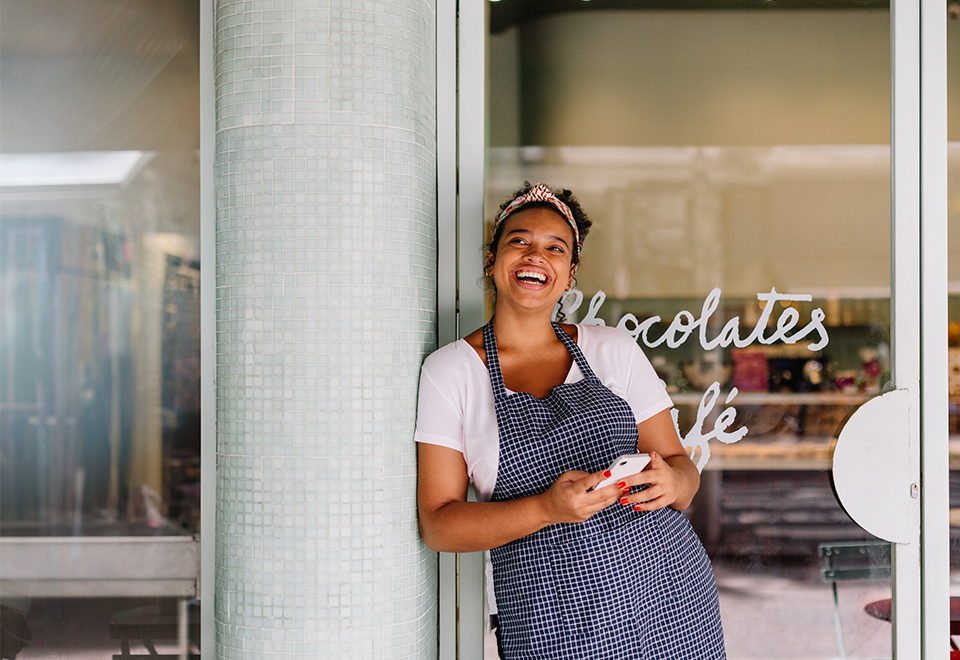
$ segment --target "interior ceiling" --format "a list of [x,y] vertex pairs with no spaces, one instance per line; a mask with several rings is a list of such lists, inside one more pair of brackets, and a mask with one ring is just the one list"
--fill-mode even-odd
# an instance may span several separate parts
[[[166,150],[197,149],[199,145],[199,0],[1,0],[0,5],[0,150],[7,152],[43,152],[89,150]],[[490,3],[492,31],[498,32],[517,24],[560,13],[619,10],[673,10],[888,9],[889,0],[591,0],[506,0]]]
[[889,9],[889,0],[590,0],[498,0],[490,3],[490,14],[491,32],[498,33],[512,26],[552,15],[578,12],[624,10],[672,10],[676,11],[695,10],[707,11],[716,10],[744,10],[767,11],[790,10],[834,10]]
[[1,0],[0,5],[0,149],[4,152],[48,152],[90,150],[196,150],[199,145],[199,0]]

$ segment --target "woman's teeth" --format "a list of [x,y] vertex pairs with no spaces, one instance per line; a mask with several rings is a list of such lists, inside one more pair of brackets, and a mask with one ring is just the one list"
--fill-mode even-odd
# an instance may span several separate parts
[[536,282],[542,284],[546,282],[546,277],[543,273],[535,272],[519,271],[517,274],[517,278],[522,281],[531,281]]

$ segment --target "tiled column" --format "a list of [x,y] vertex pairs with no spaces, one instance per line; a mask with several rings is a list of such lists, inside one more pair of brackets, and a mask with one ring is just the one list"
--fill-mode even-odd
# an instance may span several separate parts
[[419,540],[416,519],[416,456],[413,440],[419,363],[435,342],[436,276],[435,0],[218,0],[216,9],[217,373],[216,651],[222,658],[432,658],[436,656],[436,558]]

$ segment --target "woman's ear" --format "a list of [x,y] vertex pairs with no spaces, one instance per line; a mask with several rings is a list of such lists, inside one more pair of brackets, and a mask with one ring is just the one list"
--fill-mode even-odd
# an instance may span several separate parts
[[488,252],[484,269],[484,275],[488,277],[492,276],[492,267],[495,261],[495,256],[493,252]]

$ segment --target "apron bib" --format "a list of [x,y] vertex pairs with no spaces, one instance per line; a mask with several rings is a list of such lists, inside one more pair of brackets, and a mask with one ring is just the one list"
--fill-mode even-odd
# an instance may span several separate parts
[[[644,514],[616,502],[581,524],[556,524],[490,551],[503,648],[507,660],[548,659],[615,659],[712,660],[725,658],[717,592],[710,562],[685,516],[671,507]],[[580,470],[591,473],[606,469],[619,455],[637,452],[637,425],[629,405],[599,382],[577,345],[556,323],[552,325],[584,376],[583,380],[559,385],[543,400],[524,392],[509,394],[503,384],[492,321],[484,327],[484,346],[495,403],[500,445],[498,473],[491,501],[507,501],[545,492],[565,470]]]

